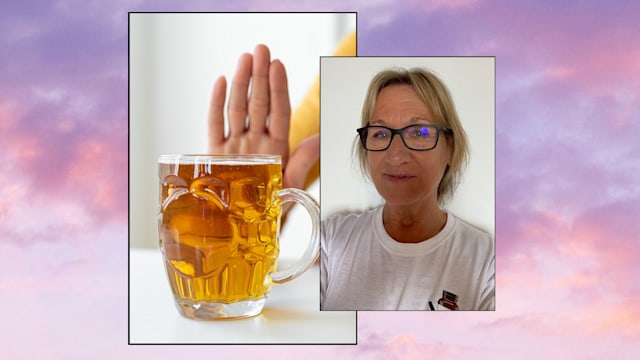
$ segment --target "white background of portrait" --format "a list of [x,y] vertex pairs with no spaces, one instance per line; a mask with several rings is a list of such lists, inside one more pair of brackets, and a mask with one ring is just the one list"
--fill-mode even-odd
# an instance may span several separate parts
[[284,63],[288,77],[292,110],[301,101],[319,73],[319,57],[332,54],[340,40],[348,33],[356,29],[356,14],[232,14],[201,13],[175,14],[130,14],[130,93],[129,144],[130,247],[158,247],[157,223],[158,195],[157,160],[159,155],[165,153],[207,153],[207,114],[212,86],[218,76],[225,75],[229,84],[235,71],[237,60],[242,53],[252,52],[257,44],[263,43],[270,47],[272,59],[278,58]]
[[392,67],[421,67],[431,70],[441,78],[452,94],[462,125],[467,133],[470,147],[470,161],[461,184],[446,206],[448,211],[495,236],[495,59],[491,57],[370,57],[350,58],[322,57],[321,62],[321,170],[322,178],[320,191],[322,207],[322,220],[337,212],[362,210],[381,204],[382,200],[373,186],[362,175],[352,150],[357,128],[360,127],[360,115],[367,87],[375,74],[384,69]]

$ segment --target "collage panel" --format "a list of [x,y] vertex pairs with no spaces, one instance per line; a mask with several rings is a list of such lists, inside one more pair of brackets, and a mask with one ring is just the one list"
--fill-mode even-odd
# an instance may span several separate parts
[[322,57],[321,62],[321,203],[322,233],[321,242],[321,309],[326,310],[495,310],[495,57]]
[[[311,160],[318,156],[319,108],[319,58],[328,55],[355,55],[356,13],[129,13],[130,135],[129,344],[354,344],[358,341],[356,312],[320,312],[319,307],[319,274],[317,233],[312,233],[313,222],[318,223],[319,175]],[[301,203],[285,216],[283,202]]]

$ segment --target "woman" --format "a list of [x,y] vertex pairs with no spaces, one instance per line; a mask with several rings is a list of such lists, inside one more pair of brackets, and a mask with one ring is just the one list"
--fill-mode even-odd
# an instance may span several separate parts
[[495,266],[493,241],[490,236],[448,213],[441,208],[454,191],[468,157],[466,138],[447,87],[433,73],[420,69],[405,70],[385,70],[376,75],[369,86],[362,111],[362,125],[358,130],[358,155],[361,166],[385,201],[382,206],[362,213],[332,216],[323,223],[321,245],[321,310],[427,310],[431,309],[494,310]]

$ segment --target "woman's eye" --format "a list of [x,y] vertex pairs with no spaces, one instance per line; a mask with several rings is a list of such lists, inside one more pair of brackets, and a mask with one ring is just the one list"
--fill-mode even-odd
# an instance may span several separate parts
[[410,129],[409,134],[412,137],[429,137],[429,128],[425,127],[420,127],[422,128],[414,128]]
[[384,130],[376,130],[372,133],[372,137],[377,138],[385,138],[388,136],[388,132]]

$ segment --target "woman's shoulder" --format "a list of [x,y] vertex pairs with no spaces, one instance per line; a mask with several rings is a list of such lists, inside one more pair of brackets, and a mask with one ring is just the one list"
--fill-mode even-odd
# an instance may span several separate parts
[[331,215],[324,220],[322,222],[323,227],[328,228],[336,229],[345,227],[354,228],[358,227],[359,224],[370,224],[380,207],[375,207],[367,210],[351,211],[340,211]]
[[375,207],[364,210],[356,210],[358,211],[349,210],[339,211],[332,214],[324,221],[326,222],[342,223],[347,222],[356,222],[365,219],[373,217],[375,213],[379,210],[379,207]]
[[466,241],[473,240],[478,242],[484,246],[488,247],[493,248],[493,239],[492,235],[488,232],[454,215],[450,214],[454,219],[454,229],[455,233],[466,240]]

